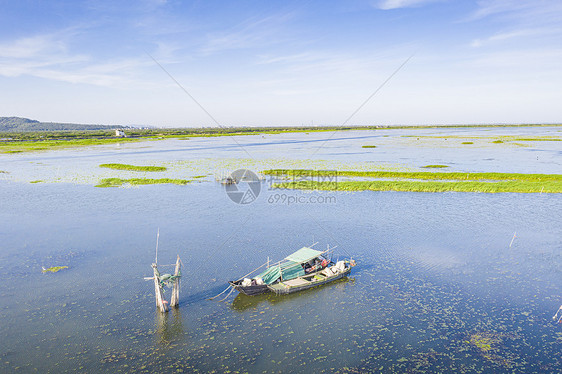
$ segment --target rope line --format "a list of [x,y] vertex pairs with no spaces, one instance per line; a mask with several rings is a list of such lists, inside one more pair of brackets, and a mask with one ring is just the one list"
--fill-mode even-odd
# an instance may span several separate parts
[[212,300],[223,294],[225,292],[230,288],[231,288],[230,284],[225,290],[215,296],[208,299],[208,300]]
[[221,302],[227,299],[234,290],[235,290],[234,287],[230,287],[232,288],[231,291],[222,299],[218,301]]

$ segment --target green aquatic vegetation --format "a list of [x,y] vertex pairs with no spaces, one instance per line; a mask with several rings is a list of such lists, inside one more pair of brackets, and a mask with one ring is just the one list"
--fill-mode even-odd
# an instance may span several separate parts
[[557,136],[488,136],[473,136],[451,135],[401,135],[405,138],[430,139],[442,139],[446,140],[450,139],[461,140],[466,140],[462,144],[473,144],[473,139],[480,140],[487,140],[493,143],[499,144],[507,142],[524,142],[555,141],[562,141],[562,138]]
[[127,184],[132,185],[139,185],[162,184],[168,184],[185,185],[191,182],[190,180],[178,179],[162,178],[158,179],[136,178],[127,179],[115,178],[106,178],[101,180],[99,184],[94,187],[119,187]]
[[494,172],[480,173],[446,172],[415,172],[393,171],[364,171],[326,170],[287,169],[286,169],[269,169],[262,172],[263,175],[288,176],[294,178],[310,176],[319,177],[360,177],[383,178],[411,179],[434,180],[505,180],[534,181],[538,182],[553,181],[562,182],[562,174],[532,174],[510,173],[498,173]]
[[374,145],[363,145],[362,148],[376,148],[376,146]]
[[541,137],[506,137],[505,140],[514,141],[539,142],[537,141],[562,141],[562,139],[558,137],[548,136],[543,136]]
[[514,361],[519,360],[518,356],[504,351],[502,344],[505,339],[513,339],[513,337],[505,334],[489,332],[491,333],[476,333],[471,335],[469,340],[464,342],[477,348],[485,359],[496,365],[506,367],[510,367],[514,365]]
[[32,140],[16,141],[0,142],[0,153],[16,153],[34,151],[52,150],[65,148],[80,147],[111,144],[140,141],[136,138],[118,138],[96,139],[76,139],[54,140]]
[[491,336],[486,336],[482,334],[474,334],[469,338],[471,339],[467,343],[471,344],[475,346],[484,352],[488,352],[488,351],[492,350],[492,348],[491,344],[498,341],[494,341]]
[[139,171],[158,172],[162,171],[166,171],[167,169],[166,167],[156,166],[140,166],[124,164],[114,163],[110,163],[112,164],[100,164],[99,167],[113,169],[118,170]]
[[66,269],[69,267],[67,266],[54,266],[56,267],[43,268],[42,271],[44,273],[55,273],[64,269]]
[[42,180],[36,180],[28,182],[32,184],[39,183],[44,183],[44,181]]
[[445,168],[450,167],[446,165],[434,164],[430,164],[432,165],[426,165],[421,167],[424,168]]
[[401,181],[351,181],[333,182],[299,181],[274,184],[273,188],[284,189],[319,190],[336,191],[392,191],[415,192],[473,192],[496,193],[506,192],[521,193],[562,193],[562,183],[558,182],[542,182],[542,183],[523,181],[510,181],[488,182],[466,181],[455,182],[447,181]]

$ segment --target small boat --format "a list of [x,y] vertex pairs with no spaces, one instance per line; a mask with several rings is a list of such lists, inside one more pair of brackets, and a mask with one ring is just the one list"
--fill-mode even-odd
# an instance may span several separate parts
[[229,185],[236,184],[238,183],[236,179],[237,178],[232,177],[231,175],[220,180],[220,183],[224,185]]
[[308,247],[304,247],[278,262],[271,265],[267,264],[267,269],[253,278],[248,278],[244,277],[236,281],[230,281],[229,284],[236,290],[246,295],[251,296],[257,295],[272,291],[277,294],[289,294],[325,284],[345,277],[350,273],[351,269],[356,263],[352,260],[342,260],[335,262],[332,261],[331,256],[334,248],[323,251],[319,251]]

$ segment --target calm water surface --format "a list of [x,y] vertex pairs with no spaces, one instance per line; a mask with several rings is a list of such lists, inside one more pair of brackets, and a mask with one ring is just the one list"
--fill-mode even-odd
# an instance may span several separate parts
[[[551,320],[562,301],[562,200],[558,194],[508,194],[367,192],[337,193],[270,191],[266,180],[259,198],[250,205],[233,204],[212,177],[186,186],[157,185],[134,188],[96,188],[91,181],[111,175],[132,175],[96,168],[101,163],[169,164],[170,175],[191,176],[210,166],[230,167],[232,162],[208,161],[247,158],[228,137],[143,143],[41,153],[0,156],[0,170],[8,171],[0,182],[0,372],[46,372],[210,372],[375,372],[556,372],[562,365],[562,327]],[[384,164],[410,168],[442,162],[456,170],[560,173],[561,153],[559,142],[539,142],[526,146],[479,146],[469,149],[425,142],[423,146],[395,131],[383,133],[346,132],[335,134],[314,156],[310,156],[331,134],[289,134],[274,136],[239,137],[254,159],[240,164],[284,162],[306,157],[329,163]],[[224,303],[206,300],[224,290],[227,282],[264,263],[268,256],[278,259],[314,241],[317,249],[337,245],[341,255],[352,255],[359,262],[349,279],[294,295],[249,297],[231,295]],[[172,264],[179,253],[184,265],[179,309],[162,316],[155,308],[152,283],[142,280],[151,273],[157,227],[160,231],[159,264]],[[336,198],[324,204],[284,204],[267,202],[275,194]],[[41,274],[41,266],[67,265],[71,268],[55,274]],[[519,135],[545,135],[545,129],[517,129]],[[378,144],[375,150],[362,149],[361,144]],[[490,129],[494,135],[506,135],[507,130]],[[60,183],[27,183],[38,179],[56,182]],[[469,136],[489,135],[472,129]],[[423,130],[433,136],[438,130]]]

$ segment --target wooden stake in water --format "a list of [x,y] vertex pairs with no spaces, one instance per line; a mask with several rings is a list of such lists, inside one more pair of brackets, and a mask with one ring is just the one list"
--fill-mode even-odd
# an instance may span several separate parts
[[514,234],[509,246],[509,248],[511,248],[515,238],[516,238],[516,232],[514,232]]
[[173,286],[171,299],[170,303],[170,307],[175,307],[178,305],[179,301],[179,289],[180,285],[181,267],[181,261],[179,256],[178,254],[177,258],[174,275],[175,277]]
[[152,266],[154,274],[155,296],[156,305],[160,310],[162,312],[166,312],[168,311],[168,307],[167,302],[164,298],[163,295],[163,290],[160,281],[160,276],[159,272],[157,268],[157,264],[153,262]]
[[170,305],[165,299],[163,293],[163,283],[157,266],[159,234],[159,230],[158,228],[157,237],[155,262],[151,265],[153,269],[153,277],[145,277],[144,280],[153,280],[155,289],[155,302],[160,311],[164,313],[168,311],[170,306],[177,306],[179,302],[179,292],[181,272],[181,260],[178,254],[175,266],[175,271],[173,276],[170,280],[170,275],[166,274],[164,278],[165,283],[173,282],[171,301]]

